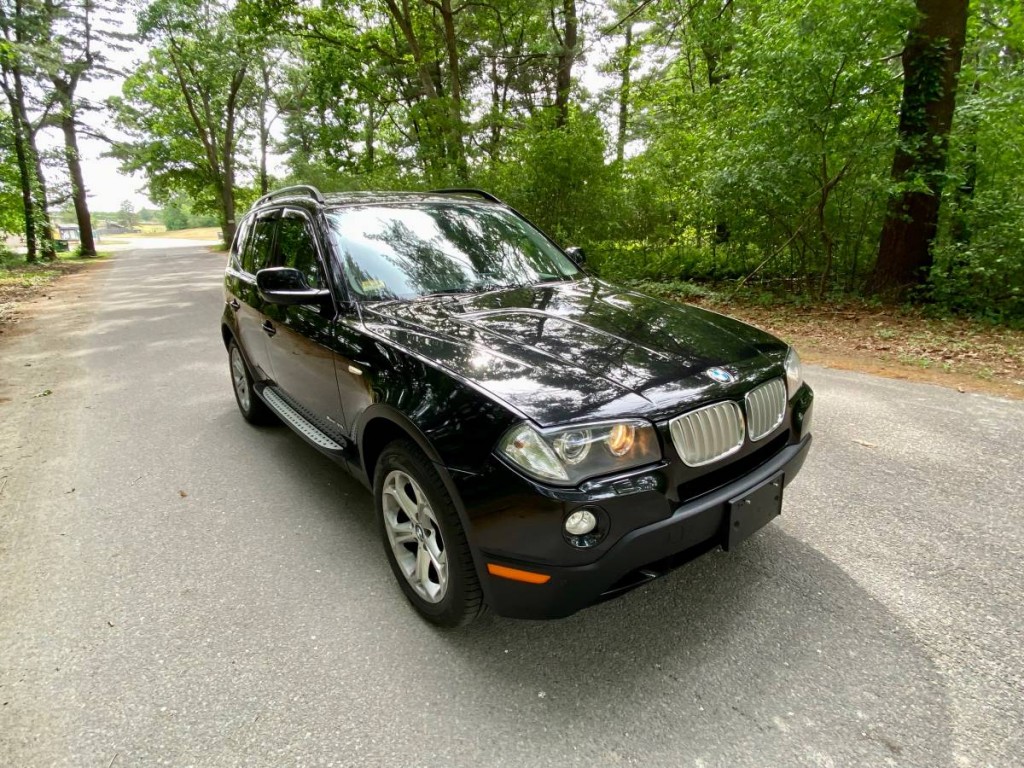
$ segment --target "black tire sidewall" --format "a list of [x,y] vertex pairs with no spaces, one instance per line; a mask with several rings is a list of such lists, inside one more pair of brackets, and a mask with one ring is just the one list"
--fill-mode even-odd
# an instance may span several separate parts
[[[476,577],[467,577],[467,573],[472,567],[464,532],[450,495],[443,485],[431,463],[420,451],[409,443],[402,441],[389,444],[381,454],[375,467],[373,492],[379,530],[388,561],[400,588],[414,608],[430,622],[443,627],[455,627],[472,620],[479,612],[479,585],[470,583]],[[430,603],[417,594],[400,569],[388,538],[383,509],[383,488],[385,479],[390,472],[397,469],[412,476],[426,495],[435,514],[447,555],[449,580],[444,598],[439,603]]]
[[[274,415],[256,392],[254,386],[254,380],[247,360],[236,340],[232,338],[228,345],[228,352],[229,374],[231,378],[232,389],[236,403],[242,416],[251,424],[260,426],[274,423]],[[236,350],[241,359],[249,392],[249,409],[244,408],[238,397],[238,393],[234,386],[234,374],[231,363],[231,355]]]
[[[238,407],[243,416],[248,420],[252,421],[253,402],[256,395],[253,389],[253,383],[251,374],[244,356],[236,342],[233,340],[229,343],[228,352],[229,372],[231,376],[232,390]],[[239,398],[237,389],[234,385],[234,374],[232,356],[237,353],[240,357],[249,393],[249,407],[245,408]]]

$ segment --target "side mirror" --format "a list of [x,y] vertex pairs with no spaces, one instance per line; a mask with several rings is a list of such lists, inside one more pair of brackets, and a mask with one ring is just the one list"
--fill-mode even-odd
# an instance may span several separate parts
[[565,253],[573,263],[581,268],[586,261],[585,251],[580,247],[576,246],[571,246],[565,249]]
[[281,305],[320,305],[329,300],[330,294],[329,290],[310,288],[302,273],[295,269],[284,267],[274,267],[259,270],[256,275],[256,283],[258,291],[262,298],[269,303]]

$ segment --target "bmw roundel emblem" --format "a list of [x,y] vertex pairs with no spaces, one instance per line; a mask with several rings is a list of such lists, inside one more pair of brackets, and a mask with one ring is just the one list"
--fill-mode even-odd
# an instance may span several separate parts
[[730,383],[735,380],[735,376],[723,368],[717,367],[713,367],[706,370],[705,373],[713,380],[720,383]]

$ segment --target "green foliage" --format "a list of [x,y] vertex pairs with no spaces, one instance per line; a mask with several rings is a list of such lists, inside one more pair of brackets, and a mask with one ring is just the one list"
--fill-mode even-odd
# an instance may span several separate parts
[[19,171],[13,149],[12,125],[9,113],[0,109],[0,233],[14,233],[22,230],[24,213],[19,180]]
[[[860,292],[873,267],[889,196],[902,86],[901,52],[916,18],[915,0],[704,0],[688,3],[603,3],[584,9],[568,120],[555,107],[558,62],[566,52],[559,8],[523,0],[463,3],[440,0],[325,0],[314,4],[293,0],[156,0],[141,10],[140,28],[153,45],[114,105],[117,122],[132,138],[114,149],[126,169],[145,173],[169,227],[196,226],[196,216],[224,212],[223,185],[228,184],[241,210],[258,195],[260,145],[283,158],[289,182],[314,184],[324,190],[419,189],[471,184],[496,192],[563,244],[583,245],[599,275],[685,296],[692,279],[820,298]],[[947,174],[934,269],[928,289],[915,297],[944,310],[1007,318],[1024,316],[1020,292],[1024,287],[1024,200],[1018,181],[1023,173],[1024,21],[1018,0],[980,0],[974,3]],[[609,85],[593,94],[581,87],[579,64],[600,50],[616,52],[599,66]],[[211,160],[210,143],[226,148],[229,83],[242,72],[232,149]],[[189,115],[188,92],[204,113],[199,123]]]
[[162,220],[168,230],[179,230],[195,228],[216,226],[218,222],[216,215],[209,213],[198,213],[194,212],[187,197],[179,194],[171,197],[162,211]]
[[1024,321],[1024,191],[1019,180],[1024,177],[1024,27],[1020,4],[1015,7],[1016,16],[1003,17],[999,25],[992,20],[1000,17],[1000,4],[983,4],[969,30],[968,50],[961,78],[962,87],[953,136],[942,232],[929,287],[921,296],[947,310],[972,314],[998,321]]
[[617,234],[620,226],[617,189],[621,180],[616,169],[604,162],[607,151],[605,134],[597,116],[576,110],[564,127],[554,128],[552,115],[543,113],[509,135],[504,154],[494,169],[480,174],[479,185],[492,189],[507,202],[520,210],[556,240],[565,244],[586,245]]
[[[898,87],[888,56],[899,48],[906,23],[906,5],[784,0],[756,6],[758,12],[721,16],[710,29],[696,24],[687,28],[690,55],[670,61],[663,75],[647,81],[640,96],[645,118],[653,137],[647,149],[630,164],[647,193],[636,204],[648,231],[681,255],[675,270],[730,277],[766,261],[760,272],[768,276],[798,276],[825,289],[836,283],[853,288],[871,262],[887,188]],[[712,84],[708,78],[707,48],[721,51]],[[717,246],[728,244],[723,265]]]

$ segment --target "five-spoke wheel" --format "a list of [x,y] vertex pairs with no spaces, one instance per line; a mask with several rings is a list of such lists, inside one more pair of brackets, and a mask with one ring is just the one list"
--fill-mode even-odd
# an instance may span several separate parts
[[374,494],[387,556],[400,586],[411,603],[426,619],[440,626],[453,627],[469,622],[483,610],[483,595],[463,528],[451,496],[432,462],[410,441],[395,441],[384,448],[377,460],[374,475]]

